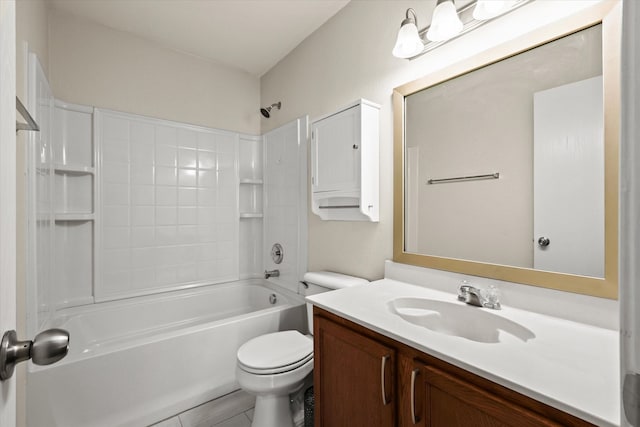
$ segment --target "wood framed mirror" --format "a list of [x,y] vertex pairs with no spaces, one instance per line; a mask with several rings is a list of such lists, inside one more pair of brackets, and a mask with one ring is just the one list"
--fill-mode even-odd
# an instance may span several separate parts
[[621,2],[604,2],[555,23],[394,89],[394,261],[413,265],[615,299],[618,291],[618,188],[620,92],[620,46]]

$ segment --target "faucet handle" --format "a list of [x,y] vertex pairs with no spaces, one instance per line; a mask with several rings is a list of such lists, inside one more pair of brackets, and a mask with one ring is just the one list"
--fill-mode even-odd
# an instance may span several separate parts
[[460,285],[458,291],[458,300],[462,301],[466,301],[468,299],[469,293],[472,289],[473,287],[467,280],[463,280]]
[[498,288],[494,285],[490,285],[487,289],[483,291],[483,297],[484,301],[483,305],[488,308],[499,309],[501,308],[499,300],[500,296],[500,292]]

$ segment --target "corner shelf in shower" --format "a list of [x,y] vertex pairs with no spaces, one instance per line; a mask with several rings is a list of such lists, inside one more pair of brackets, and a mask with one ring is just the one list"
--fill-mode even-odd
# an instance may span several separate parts
[[55,213],[54,217],[56,222],[61,221],[93,221],[95,218],[93,213]]
[[240,216],[240,219],[262,218],[263,218],[263,214],[261,213],[240,213],[239,218]]
[[242,178],[244,179],[240,179],[240,184],[258,185],[262,185],[263,184],[263,180],[262,179]]
[[95,168],[87,166],[77,165],[55,164],[54,169],[55,173],[60,174],[82,175],[91,174],[95,174]]

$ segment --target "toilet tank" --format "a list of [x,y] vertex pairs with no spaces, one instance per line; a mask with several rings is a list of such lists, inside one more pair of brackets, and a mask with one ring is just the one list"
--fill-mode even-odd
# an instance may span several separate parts
[[[328,271],[320,271],[316,272],[306,272],[303,278],[303,283],[307,286],[303,293],[306,297],[312,295],[353,286],[361,285],[369,283],[368,280],[361,278]],[[313,335],[313,305],[307,302],[307,312],[309,333]]]

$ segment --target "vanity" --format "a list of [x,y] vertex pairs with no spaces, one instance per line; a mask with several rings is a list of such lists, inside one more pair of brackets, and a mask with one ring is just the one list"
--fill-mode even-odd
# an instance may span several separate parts
[[[314,354],[315,420],[317,426],[587,426],[619,426],[620,418],[618,295],[618,195],[621,1],[601,3],[394,89],[394,216],[393,259],[385,267],[385,278],[366,285],[307,297],[314,306]],[[465,280],[484,289],[494,284],[502,293],[499,310],[494,297],[484,307],[469,306],[470,295],[457,295]]]
[[[508,301],[518,302],[518,289],[504,296],[501,311],[472,306],[457,300],[457,293],[429,286],[442,280],[428,270],[387,261],[385,278],[367,285],[307,297],[314,306],[314,354],[315,426],[353,425],[358,426],[580,426],[595,425],[611,427],[619,425],[618,333],[612,319],[586,323],[577,317],[569,319],[513,307]],[[603,307],[594,307],[593,311],[609,312],[616,308],[614,301],[602,301]],[[540,298],[525,292],[519,301]],[[494,316],[500,321],[483,320],[481,315]],[[429,322],[432,317],[443,319],[442,323]],[[582,308],[575,306],[566,310],[579,312]]]

